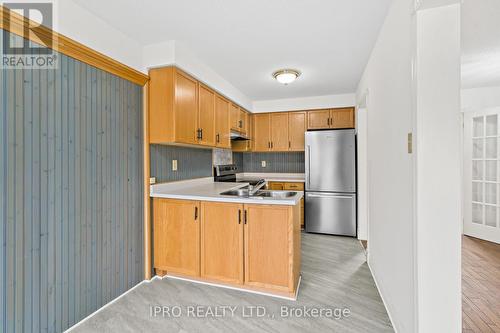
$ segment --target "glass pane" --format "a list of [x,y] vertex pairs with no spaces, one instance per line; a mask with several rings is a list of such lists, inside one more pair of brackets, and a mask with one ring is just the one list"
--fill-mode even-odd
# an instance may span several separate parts
[[474,117],[473,120],[473,137],[480,137],[484,136],[484,129],[483,131],[484,125],[484,117],[480,116],[482,117]]
[[482,180],[483,178],[483,161],[472,161],[472,176],[473,180]]
[[497,139],[496,137],[494,138],[487,138],[485,139],[486,147],[486,158],[493,158],[493,159],[497,158]]
[[486,136],[496,136],[498,132],[497,128],[498,126],[497,115],[491,115],[486,117]]
[[497,161],[485,161],[485,180],[490,181],[496,181],[497,179]]
[[485,203],[493,204],[497,204],[497,184],[484,183],[485,189]]
[[481,202],[483,201],[483,183],[477,182],[473,182],[472,185],[472,201]]
[[483,143],[484,139],[473,139],[473,150],[472,154],[473,158],[483,158]]
[[485,206],[485,223],[486,225],[496,227],[497,213],[497,207],[493,206]]
[[472,203],[472,222],[475,223],[484,224],[482,223],[483,217],[482,219],[483,213],[483,205],[474,203]]

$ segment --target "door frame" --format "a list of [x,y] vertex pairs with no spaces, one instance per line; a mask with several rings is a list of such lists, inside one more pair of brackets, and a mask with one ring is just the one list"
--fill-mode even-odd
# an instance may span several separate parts
[[[369,170],[369,154],[368,141],[369,127],[368,123],[369,95],[369,90],[366,90],[358,101],[355,112],[356,112],[355,120],[357,152],[356,154],[357,178],[357,224],[357,228],[358,240],[366,240],[359,237],[359,235],[365,233],[365,237],[367,242],[366,255],[368,260],[370,251],[369,230],[370,226],[369,219],[370,186],[369,183],[370,179]],[[360,113],[361,109],[364,114],[362,118],[364,122],[364,135],[365,139],[363,143],[365,147],[364,152],[365,166],[363,169],[359,167],[359,162],[358,155],[360,151],[359,138],[358,134],[360,131],[359,125]],[[359,211],[364,211],[365,221],[365,232],[360,232],[360,226],[364,223],[360,223],[359,216]],[[365,182],[361,182],[359,176],[362,172],[365,178]],[[359,187],[364,188],[364,200],[361,199],[362,195]],[[363,207],[363,200],[365,205]]]

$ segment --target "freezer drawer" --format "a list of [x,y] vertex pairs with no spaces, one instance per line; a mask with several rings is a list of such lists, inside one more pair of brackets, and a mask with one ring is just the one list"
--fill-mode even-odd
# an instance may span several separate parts
[[336,193],[314,192],[306,192],[305,197],[305,228],[306,232],[320,233],[337,235],[356,236],[356,195],[352,193]]

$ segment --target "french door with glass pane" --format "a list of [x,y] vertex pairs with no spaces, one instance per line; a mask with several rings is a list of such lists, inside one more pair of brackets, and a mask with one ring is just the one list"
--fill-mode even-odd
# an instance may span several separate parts
[[464,117],[464,228],[464,234],[494,242],[500,243],[500,156],[499,152],[500,146],[500,109],[496,108],[473,113],[466,113]]

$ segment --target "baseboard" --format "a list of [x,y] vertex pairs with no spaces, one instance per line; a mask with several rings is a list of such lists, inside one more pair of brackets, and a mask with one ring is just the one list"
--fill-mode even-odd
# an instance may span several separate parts
[[117,297],[104,305],[93,312],[75,324],[64,331],[65,332],[69,332],[80,325],[87,320],[92,317],[100,311],[104,309],[126,295],[130,292],[142,285],[146,283],[150,283],[154,278],[150,280],[144,280],[140,282]]
[[301,282],[301,276],[299,276],[299,280],[297,286],[294,297],[289,297],[266,292],[262,291],[247,289],[229,285],[221,284],[205,281],[172,275],[167,275],[157,278],[164,279],[170,279],[186,281],[195,283],[223,288],[245,292],[278,298],[288,300],[296,301]]
[[371,274],[374,281],[379,294],[381,298],[389,318],[392,326],[395,332],[398,333],[398,329],[397,326],[396,326],[388,306],[388,304],[386,301],[377,281],[377,279],[371,268],[369,261],[367,261],[367,264],[369,268]]

